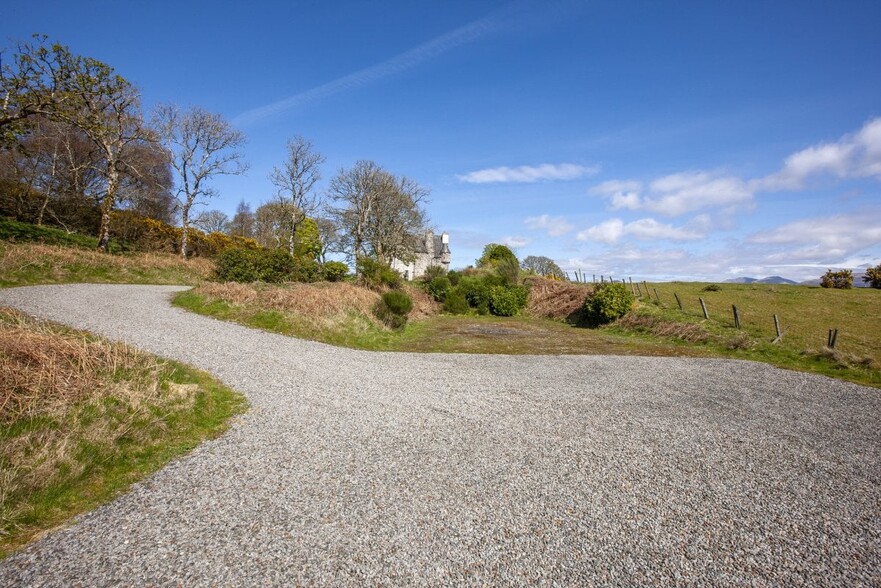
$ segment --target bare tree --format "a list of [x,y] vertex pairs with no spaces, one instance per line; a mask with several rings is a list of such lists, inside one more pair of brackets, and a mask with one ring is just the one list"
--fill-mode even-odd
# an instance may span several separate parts
[[421,187],[414,181],[405,177],[398,178],[385,172],[381,178],[380,196],[375,202],[371,212],[368,230],[368,239],[373,255],[379,260],[389,265],[394,258],[409,261],[413,254],[414,244],[413,236],[418,235],[424,231],[426,226],[426,215],[423,205],[427,200],[429,193],[428,189]]
[[98,249],[107,251],[110,234],[110,215],[117,202],[118,193],[124,173],[139,173],[131,164],[130,157],[133,147],[154,140],[153,134],[143,123],[140,107],[140,96],[138,90],[126,80],[114,72],[113,68],[93,58],[74,56],[66,53],[61,56],[69,60],[61,65],[69,71],[76,81],[72,99],[65,102],[65,107],[51,111],[51,117],[79,128],[97,149],[102,161],[100,171],[103,181],[103,189],[99,198],[101,218],[98,239]]
[[228,215],[219,210],[210,210],[200,213],[193,221],[193,225],[205,233],[226,233],[229,227],[230,221]]
[[353,261],[366,254],[365,246],[367,239],[370,217],[374,205],[380,196],[379,178],[383,170],[378,165],[371,161],[360,160],[349,170],[342,169],[331,181],[327,195],[336,206],[329,206],[327,210],[329,217],[340,230],[340,242],[342,251]]
[[176,105],[161,105],[156,108],[153,120],[163,144],[168,151],[171,164],[177,176],[176,196],[180,205],[182,233],[180,250],[182,257],[186,257],[191,208],[216,195],[215,191],[207,184],[212,177],[220,175],[239,175],[247,171],[247,165],[238,149],[246,142],[244,134],[234,129],[221,115],[210,113],[198,107],[193,107],[183,113]]
[[545,256],[528,256],[519,264],[523,270],[531,271],[542,276],[551,276],[562,279],[565,277],[565,274],[559,266],[551,259]]
[[358,161],[351,170],[342,170],[330,182],[329,197],[337,205],[328,208],[329,216],[340,229],[342,250],[355,260],[363,255],[371,256],[385,263],[390,263],[395,258],[406,259],[412,256],[414,244],[413,236],[423,231],[426,225],[426,216],[423,206],[429,192],[414,181],[404,177],[398,178],[369,161]]
[[320,178],[320,166],[326,159],[315,150],[311,142],[298,135],[287,142],[288,157],[282,167],[275,167],[270,175],[270,179],[277,189],[276,196],[279,202],[284,205],[288,215],[288,247],[290,255],[294,255],[297,230],[303,221],[318,210],[320,206],[320,195],[312,190]]
[[238,205],[234,216],[230,223],[229,230],[230,234],[234,236],[238,236],[246,238],[250,238],[254,237],[254,228],[255,216],[248,203],[242,200]]
[[319,234],[320,248],[318,254],[318,258],[321,263],[326,263],[328,254],[334,252],[342,252],[340,248],[340,234],[337,226],[331,219],[318,217],[315,220]]

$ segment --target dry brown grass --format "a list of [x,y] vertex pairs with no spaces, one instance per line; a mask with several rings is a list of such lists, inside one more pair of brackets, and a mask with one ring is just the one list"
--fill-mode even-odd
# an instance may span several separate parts
[[83,281],[100,282],[121,282],[196,283],[209,277],[214,267],[212,261],[202,258],[195,258],[184,261],[176,255],[160,253],[108,254],[86,249],[30,243],[5,243],[0,248],[0,278],[8,285],[55,282]]
[[630,330],[647,333],[658,337],[673,338],[692,343],[705,343],[711,339],[711,335],[701,324],[670,321],[658,317],[633,313],[629,313],[616,321],[614,325]]
[[263,309],[291,312],[301,315],[324,318],[330,318],[354,312],[370,315],[373,307],[381,297],[376,292],[344,282],[329,283],[322,282],[313,284],[293,283],[283,285],[226,283],[204,283],[196,289],[198,293],[236,305],[256,305]]
[[[0,544],[32,506],[21,497],[32,495],[61,480],[77,478],[90,464],[90,456],[99,453],[105,461],[117,451],[116,444],[122,438],[137,443],[163,429],[163,424],[153,411],[192,402],[193,394],[183,400],[180,394],[164,393],[160,388],[160,376],[164,366],[153,357],[122,344],[114,344],[32,320],[12,310],[0,309],[0,441]],[[92,449],[84,452],[84,444]]]
[[[233,305],[258,307],[262,309],[295,314],[305,320],[316,320],[326,325],[353,314],[363,315],[378,327],[383,325],[374,315],[373,310],[382,295],[372,290],[346,282],[291,283],[282,285],[261,284],[217,283],[206,282],[196,289],[195,293],[222,300]],[[413,308],[409,318],[416,319],[437,314],[437,305],[427,293],[415,287],[407,285],[406,290],[413,300]]]
[[539,277],[532,277],[527,280],[530,287],[528,303],[525,314],[538,318],[546,318],[558,320],[564,320],[578,313],[583,307],[586,297],[593,291],[593,287],[589,285],[548,279]]

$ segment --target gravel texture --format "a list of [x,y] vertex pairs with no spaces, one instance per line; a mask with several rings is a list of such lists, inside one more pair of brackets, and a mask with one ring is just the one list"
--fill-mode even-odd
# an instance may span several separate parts
[[669,358],[590,356],[485,356],[360,352],[271,334],[202,317],[170,307],[168,297],[179,287],[74,285],[0,290],[0,304],[104,335],[206,369],[248,397],[252,408],[221,438],[206,443],[137,485],[128,493],[0,562],[0,586],[70,586],[465,585],[881,586],[881,391],[750,362]]

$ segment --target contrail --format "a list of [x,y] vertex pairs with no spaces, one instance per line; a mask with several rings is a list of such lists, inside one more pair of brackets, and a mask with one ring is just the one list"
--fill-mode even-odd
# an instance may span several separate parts
[[387,60],[278,101],[243,112],[234,118],[232,122],[237,126],[245,126],[346,90],[354,89],[389,76],[411,69],[420,64],[453,49],[500,30],[506,22],[510,23],[513,5],[508,5],[484,17],[442,35]]

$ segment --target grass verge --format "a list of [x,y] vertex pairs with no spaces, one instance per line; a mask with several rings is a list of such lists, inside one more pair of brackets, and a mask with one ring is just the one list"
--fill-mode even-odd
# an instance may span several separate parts
[[108,500],[173,459],[225,430],[231,417],[244,411],[246,405],[243,397],[218,383],[206,374],[176,362],[159,359],[119,343],[110,343],[83,333],[39,322],[7,309],[0,309],[0,558],[81,513]]

